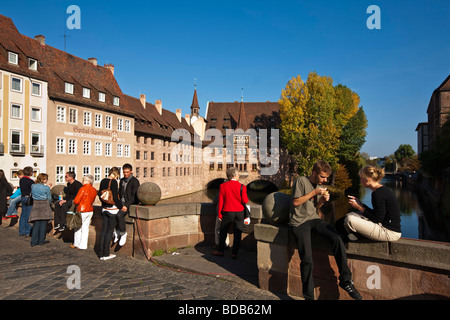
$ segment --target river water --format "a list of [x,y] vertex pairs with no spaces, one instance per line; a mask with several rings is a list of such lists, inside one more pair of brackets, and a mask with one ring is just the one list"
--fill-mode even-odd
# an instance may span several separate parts
[[[443,217],[436,208],[434,208],[428,196],[422,194],[413,187],[392,177],[386,177],[380,182],[393,191],[400,204],[402,237],[405,238],[429,240],[443,242],[450,242],[450,218]],[[217,188],[212,190],[203,190],[188,195],[162,200],[158,203],[176,203],[199,202],[212,202],[214,197],[218,192]],[[328,221],[331,223],[344,216],[351,208],[348,204],[347,198],[343,196],[333,201],[332,217],[328,217]],[[355,195],[365,204],[372,208],[371,199],[372,190],[361,187],[359,195]],[[260,204],[265,195],[255,191],[249,190],[250,204]]]

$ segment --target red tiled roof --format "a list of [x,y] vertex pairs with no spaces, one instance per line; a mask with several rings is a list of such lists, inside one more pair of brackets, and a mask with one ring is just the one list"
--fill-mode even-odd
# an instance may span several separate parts
[[[2,69],[14,73],[26,76],[33,78],[47,81],[45,75],[40,71],[38,65],[38,71],[30,70],[28,64],[28,58],[32,58],[38,60],[38,56],[29,43],[19,32],[11,19],[0,14],[0,69]],[[19,58],[18,65],[15,65],[8,62],[8,52],[12,52],[18,54]]]
[[[48,98],[87,106],[110,112],[132,116],[132,114],[127,110],[126,101],[123,97],[123,94],[111,70],[105,67],[95,65],[88,61],[47,45],[42,45],[36,40],[20,34],[10,18],[0,15],[0,48],[2,48],[0,55],[0,68],[14,72],[14,66],[8,63],[8,51],[19,53],[19,64],[23,74],[29,75],[31,73],[33,78],[44,79],[48,82]],[[32,71],[28,69],[28,58],[33,58],[38,60],[38,71]],[[65,81],[74,84],[74,94],[69,94],[65,93]],[[90,89],[90,98],[83,98],[83,87]],[[105,93],[105,102],[99,102],[99,92]],[[114,95],[120,99],[119,106],[114,106],[113,101]]]
[[193,128],[189,126],[185,119],[183,118],[179,121],[176,114],[165,109],[162,109],[162,116],[153,104],[146,102],[146,108],[143,107],[141,100],[124,94],[124,98],[127,100],[127,109],[135,115],[135,132],[138,133],[153,135],[165,138],[170,138],[174,130],[181,128],[188,130],[193,135]]
[[279,106],[277,102],[236,102],[210,102],[208,107],[207,122],[206,129],[215,128],[220,129],[225,136],[225,128],[237,130],[239,128],[243,129],[244,131],[250,128],[257,128],[268,129],[272,127],[276,127],[280,123],[279,110]]

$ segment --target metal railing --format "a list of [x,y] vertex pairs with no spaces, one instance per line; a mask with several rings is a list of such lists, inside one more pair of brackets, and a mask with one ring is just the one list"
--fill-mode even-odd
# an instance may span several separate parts
[[15,155],[24,155],[25,153],[25,146],[26,145],[22,144],[11,143],[10,146],[10,154]]
[[44,146],[42,145],[31,145],[30,148],[30,154],[36,156],[43,156],[44,154]]

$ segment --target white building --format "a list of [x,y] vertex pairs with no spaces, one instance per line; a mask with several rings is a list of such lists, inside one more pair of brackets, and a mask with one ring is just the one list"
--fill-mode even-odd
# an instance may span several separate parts
[[47,141],[47,118],[48,84],[40,70],[40,61],[34,56],[32,48],[29,44],[17,30],[9,17],[0,16],[0,129],[0,169],[4,170],[8,181],[17,186],[18,182],[17,171],[27,166],[33,167],[35,176],[40,173],[46,171],[46,158],[45,141]]

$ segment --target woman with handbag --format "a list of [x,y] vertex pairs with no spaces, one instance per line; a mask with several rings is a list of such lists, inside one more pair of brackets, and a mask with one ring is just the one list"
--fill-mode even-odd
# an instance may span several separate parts
[[83,177],[82,182],[83,186],[79,190],[73,202],[76,206],[76,213],[81,213],[81,226],[75,229],[74,236],[74,243],[70,247],[79,249],[83,250],[87,249],[88,244],[89,228],[90,222],[93,215],[93,203],[97,195],[97,191],[92,185],[94,179],[92,175],[87,175]]
[[244,223],[244,217],[247,222],[250,218],[246,216],[245,207],[249,200],[247,196],[247,188],[238,181],[239,177],[239,172],[237,168],[233,167],[228,169],[226,173],[228,181],[221,184],[219,189],[218,210],[218,216],[221,223],[218,249],[211,254],[217,256],[224,256],[224,248],[227,235],[230,225],[233,224],[233,237],[232,258],[236,259],[240,245]]
[[28,221],[32,207],[31,187],[35,183],[31,178],[33,171],[33,167],[28,166],[23,169],[23,176],[19,182],[19,187],[21,190],[22,197],[21,199],[22,205],[22,209],[19,221],[19,235],[22,236],[29,237],[31,232],[32,226],[28,222]]
[[46,185],[48,180],[48,174],[42,173],[38,175],[36,180],[36,184],[32,185],[32,189],[31,194],[33,200],[33,204],[32,209],[29,216],[28,222],[33,224],[31,232],[31,246],[42,245],[46,243],[45,240],[47,230],[47,226],[50,220],[53,220],[53,213],[50,204],[52,200],[50,189],[50,187]]
[[112,167],[109,172],[109,176],[101,181],[98,194],[102,204],[102,220],[103,218],[102,230],[99,241],[99,253],[100,260],[107,260],[117,257],[113,254],[110,254],[110,247],[112,240],[113,234],[116,224],[116,216],[119,210],[122,209],[123,205],[118,196],[118,185],[117,181],[120,177],[120,170],[116,167]]

